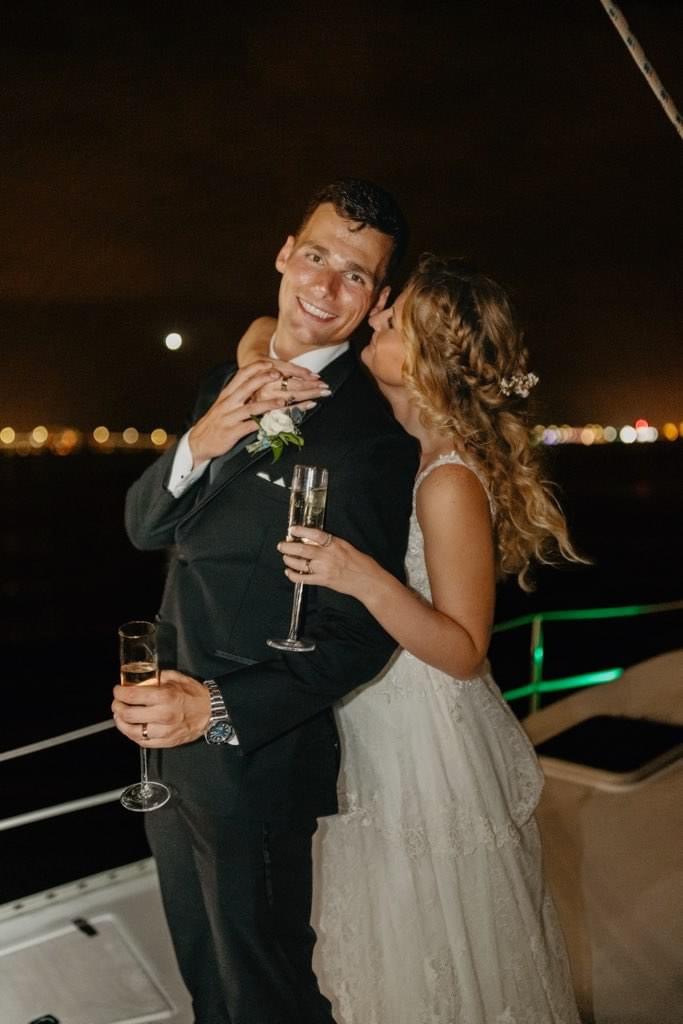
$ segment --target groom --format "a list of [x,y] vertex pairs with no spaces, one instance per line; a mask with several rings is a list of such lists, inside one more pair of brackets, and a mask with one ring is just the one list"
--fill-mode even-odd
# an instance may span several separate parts
[[142,475],[127,494],[126,519],[130,540],[141,549],[170,548],[172,556],[158,621],[166,666],[159,688],[115,688],[113,708],[120,732],[157,753],[155,768],[174,793],[166,807],[145,816],[149,840],[158,865],[162,894],[180,968],[193,999],[197,1024],[331,1024],[330,1003],[321,995],[310,963],[315,937],[311,926],[311,840],[319,816],[335,813],[339,744],[331,709],[337,700],[381,671],[395,645],[357,601],[332,591],[310,589],[304,631],[317,642],[312,654],[277,654],[267,647],[266,638],[286,635],[293,592],[275,545],[286,533],[289,485],[295,462],[329,468],[327,526],[401,577],[417,452],[357,363],[347,340],[366,317],[386,305],[389,274],[402,255],[406,232],[401,212],[388,194],[368,182],[343,178],[315,195],[296,234],[288,237],[275,262],[281,275],[276,355],[319,372],[333,394],[307,413],[301,425],[305,448],[288,447],[275,466],[268,452],[231,451],[222,440],[218,395],[236,368],[224,365],[199,392],[190,431]]

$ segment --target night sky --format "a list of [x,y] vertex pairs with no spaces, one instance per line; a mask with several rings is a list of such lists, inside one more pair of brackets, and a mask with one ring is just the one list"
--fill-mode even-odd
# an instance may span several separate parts
[[[597,0],[466,0],[444,3],[287,3],[274,12],[261,3],[39,3],[7,4],[0,28],[1,89],[0,219],[3,242],[0,269],[0,424],[26,429],[37,424],[175,429],[203,373],[229,354],[252,316],[274,311],[278,280],[272,260],[314,188],[347,174],[375,179],[397,195],[413,227],[409,263],[424,249],[468,256],[511,288],[526,329],[532,367],[541,377],[534,413],[543,422],[683,421],[683,347],[681,335],[681,142]],[[683,4],[661,0],[621,0],[623,13],[677,104],[683,109]],[[170,330],[181,330],[187,342],[178,353],[168,353],[161,341]]]

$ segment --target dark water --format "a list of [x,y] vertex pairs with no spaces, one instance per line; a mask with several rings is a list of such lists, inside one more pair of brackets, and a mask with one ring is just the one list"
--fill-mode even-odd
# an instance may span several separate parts
[[[117,679],[116,626],[124,620],[154,616],[163,580],[164,555],[137,553],[129,544],[123,531],[122,508],[125,490],[146,466],[151,456],[134,452],[108,455],[85,453],[73,456],[0,457],[0,499],[2,504],[0,609],[3,641],[3,707],[1,749],[8,749],[109,717],[111,684]],[[498,622],[533,611],[661,602],[683,598],[680,569],[683,564],[683,443],[592,448],[566,447],[547,452],[549,475],[557,481],[576,544],[595,561],[591,566],[542,571],[536,592],[528,597],[510,583],[499,590]],[[0,834],[0,903],[147,855],[141,818],[112,805]],[[133,782],[138,769],[136,748],[112,731],[70,745],[0,765],[0,818]],[[550,678],[593,669],[631,664],[662,650],[681,646],[682,613],[622,620],[547,626],[545,677]],[[528,677],[528,632],[517,631],[494,640],[492,656],[496,677],[504,689],[525,683]]]

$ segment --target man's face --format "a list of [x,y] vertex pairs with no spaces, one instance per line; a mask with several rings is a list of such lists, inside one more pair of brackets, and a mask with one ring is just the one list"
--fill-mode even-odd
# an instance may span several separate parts
[[276,258],[276,266],[282,275],[279,294],[278,347],[288,359],[309,349],[337,344],[349,338],[366,316],[383,308],[389,293],[388,286],[380,287],[392,249],[392,238],[370,227],[358,228],[358,223],[338,216],[332,204],[325,203],[317,208],[295,237],[290,235]]

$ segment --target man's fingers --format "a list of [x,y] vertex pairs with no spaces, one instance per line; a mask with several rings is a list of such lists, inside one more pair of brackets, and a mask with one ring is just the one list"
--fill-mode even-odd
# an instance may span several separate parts
[[238,440],[249,434],[257,432],[258,424],[254,419],[271,410],[284,408],[286,403],[282,400],[274,400],[250,403],[249,405],[235,403],[231,402],[226,408],[213,410],[209,420],[208,416],[192,429],[190,441],[195,463],[222,455],[230,450]]
[[148,740],[142,736],[142,725],[137,723],[131,724],[117,719],[117,727],[120,733],[135,743],[148,749],[167,747],[173,745],[171,741],[175,734],[174,730],[162,725],[156,724],[152,725],[153,730],[153,734],[150,733],[150,723],[147,723]]
[[194,678],[186,675],[174,669],[162,669],[160,676],[160,682],[162,687],[168,683],[198,682]]
[[270,383],[278,381],[282,376],[276,371],[271,369],[266,371],[260,371],[256,374],[252,373],[247,380],[235,378],[222,390],[214,403],[213,408],[221,409],[227,406],[233,407],[244,403],[261,388]]
[[135,686],[126,686],[116,685],[113,690],[115,701],[127,706],[136,705],[152,706],[161,703],[164,699],[163,691],[161,687],[155,685],[145,686],[141,685]]
[[275,369],[271,360],[260,359],[238,370],[223,388],[218,397],[219,398],[226,394],[231,394],[245,382],[251,380],[254,376],[266,373],[271,373],[279,377],[279,371]]
[[226,427],[231,427],[241,423],[247,423],[251,422],[251,429],[255,430],[259,428],[253,417],[258,417],[267,412],[285,407],[285,402],[279,399],[270,399],[251,403],[238,409],[232,411],[230,415],[226,419]]
[[228,401],[214,408],[210,414],[212,419],[211,430],[229,429],[233,424],[276,408],[283,408],[286,404],[286,395],[279,396],[247,402],[246,398],[251,396],[245,396],[245,401],[240,401],[236,392]]
[[161,724],[167,723],[171,716],[167,711],[156,707],[138,705],[132,706],[128,705],[114,704],[114,713],[117,725],[123,724],[129,727],[137,724],[148,723],[152,720]]
[[271,362],[260,360],[239,370],[221,390],[214,401],[213,407],[223,404],[233,398],[236,392],[245,387],[249,389],[254,378],[262,378],[262,384],[278,379],[281,375],[273,366]]
[[284,390],[278,386],[278,382],[282,380],[281,375],[274,373],[268,373],[259,375],[237,387],[233,393],[229,396],[230,401],[233,406],[246,404],[252,397],[256,396],[259,391],[268,385],[273,386],[275,390],[283,392],[278,396],[286,400],[287,395]]

